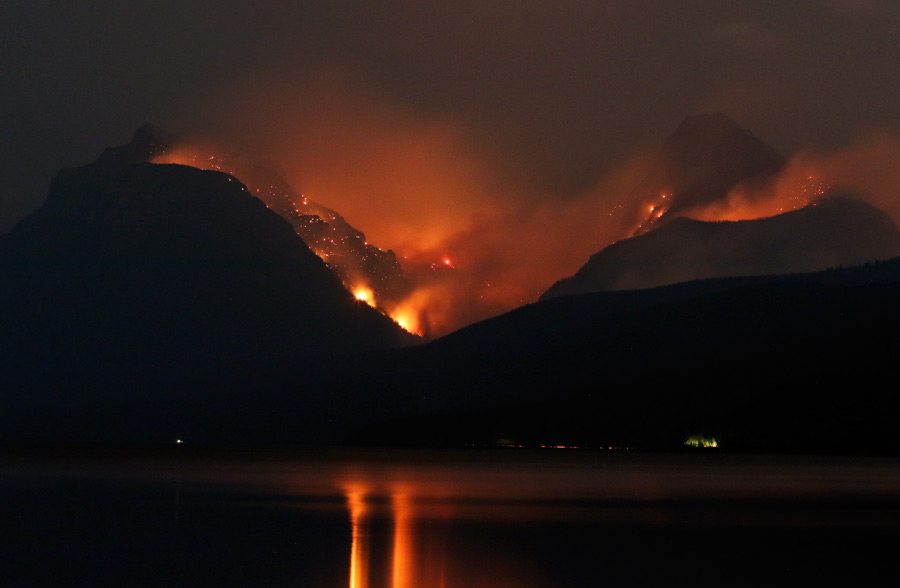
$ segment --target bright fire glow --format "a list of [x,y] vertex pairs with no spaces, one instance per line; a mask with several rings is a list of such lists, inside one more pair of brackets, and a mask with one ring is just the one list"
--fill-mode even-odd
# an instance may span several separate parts
[[[408,332],[427,338],[444,334],[441,328],[452,323],[452,313],[456,311],[460,300],[453,295],[466,291],[459,285],[455,272],[437,272],[444,275],[426,276],[411,295],[398,304],[388,305],[385,310],[390,317]],[[428,281],[427,277],[432,277],[434,281]]]
[[374,293],[371,288],[363,285],[359,285],[352,289],[355,298],[359,301],[367,303],[371,306],[375,305],[374,297]]
[[408,332],[421,335],[422,333],[417,310],[413,306],[402,305],[388,314],[398,325]]

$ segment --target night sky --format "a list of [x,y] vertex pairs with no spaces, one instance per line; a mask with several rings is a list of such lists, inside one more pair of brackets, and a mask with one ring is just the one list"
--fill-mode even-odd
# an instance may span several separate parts
[[477,281],[496,280],[497,308],[533,300],[539,290],[581,266],[588,255],[621,236],[624,224],[599,219],[639,177],[642,163],[688,114],[722,110],[786,156],[802,155],[826,162],[866,161],[885,174],[876,203],[898,217],[900,141],[900,7],[896,0],[698,0],[567,1],[529,0],[514,2],[395,0],[209,2],[157,0],[152,2],[7,0],[0,5],[0,51],[4,82],[0,88],[3,135],[0,180],[0,230],[6,231],[43,201],[52,176],[60,167],[86,164],[106,146],[122,144],[144,122],[274,164],[304,194],[339,211],[377,246],[411,256],[450,256]]

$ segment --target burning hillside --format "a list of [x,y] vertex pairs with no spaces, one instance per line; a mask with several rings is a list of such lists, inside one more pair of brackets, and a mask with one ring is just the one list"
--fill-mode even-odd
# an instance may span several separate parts
[[[827,156],[804,153],[786,159],[723,114],[688,116],[654,157],[636,159],[577,199],[547,195],[540,204],[524,205],[509,192],[517,187],[494,185],[449,146],[446,132],[403,126],[402,121],[389,128],[370,121],[344,152],[333,145],[317,152],[284,150],[291,157],[311,156],[317,167],[276,158],[290,180],[266,167],[248,164],[243,159],[223,156],[218,148],[181,146],[153,159],[230,172],[250,187],[251,192],[289,221],[296,231],[339,277],[354,297],[382,310],[409,331],[431,338],[537,300],[548,286],[565,274],[571,275],[591,253],[620,240],[654,230],[681,216],[704,221],[736,221],[770,217],[803,208],[835,186],[882,207],[891,216],[897,180],[890,164],[898,152],[896,137],[874,137]],[[317,203],[290,185],[298,185],[321,201],[341,200],[341,211],[352,202],[353,221],[378,230],[380,250],[334,210]]]
[[231,159],[196,148],[176,147],[154,157],[153,163],[176,163],[204,169],[222,171],[238,178],[247,186],[251,193],[291,223],[296,232],[341,280],[352,293],[372,306],[383,305],[392,307],[409,295],[411,287],[393,251],[380,249],[367,242],[365,234],[351,226],[340,214],[296,192],[279,174],[268,168]]

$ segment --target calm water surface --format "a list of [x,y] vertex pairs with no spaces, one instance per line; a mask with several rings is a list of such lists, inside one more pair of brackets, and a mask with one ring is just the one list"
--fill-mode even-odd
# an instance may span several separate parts
[[157,457],[116,455],[86,457],[8,456],[0,461],[0,586],[259,586],[332,588],[570,588],[617,586],[786,586],[791,585],[900,586],[900,460],[883,458],[754,457],[704,453],[663,455],[626,452],[536,451],[372,452],[336,451],[202,455],[185,451]]

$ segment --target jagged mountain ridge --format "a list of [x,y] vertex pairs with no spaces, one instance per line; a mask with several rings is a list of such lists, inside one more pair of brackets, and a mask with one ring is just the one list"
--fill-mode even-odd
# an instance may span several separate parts
[[832,267],[849,266],[900,256],[900,233],[888,215],[856,198],[838,194],[822,198],[801,209],[762,219],[727,222],[706,222],[680,217],[659,228],[639,236],[617,242],[595,254],[571,277],[558,281],[542,295],[541,300],[579,293],[646,288],[705,278],[812,272]]
[[[392,250],[383,250],[367,242],[365,234],[351,225],[336,211],[320,204],[297,192],[283,176],[271,168],[233,156],[225,156],[221,154],[204,155],[180,153],[179,139],[170,139],[165,142],[153,139],[158,146],[152,157],[152,161],[181,163],[204,169],[223,171],[241,180],[253,194],[290,223],[296,232],[316,254],[320,256],[348,289],[362,288],[371,290],[376,302],[398,303],[410,294],[412,286]],[[152,127],[145,125],[136,133],[132,143],[139,141],[139,134],[157,135]]]
[[296,234],[290,224],[250,194],[246,186],[228,174],[178,165],[142,163],[157,145],[150,140],[106,151],[97,161],[81,168],[61,171],[53,180],[45,205],[17,225],[0,243],[3,280],[0,289],[0,309],[5,327],[0,340],[5,363],[26,365],[23,378],[45,361],[112,369],[108,362],[214,363],[250,357],[342,352],[410,344],[417,340],[381,313],[356,300]]
[[372,289],[374,301],[398,303],[412,292],[412,287],[393,250],[383,250],[367,242],[365,234],[348,223],[339,213],[295,192],[288,182],[279,174],[268,168],[256,165],[233,165],[222,160],[224,166],[248,184],[253,194],[291,223],[295,231],[341,280],[349,288],[360,287]]
[[42,206],[18,222],[10,233],[3,237],[8,246],[30,255],[44,251],[51,254],[64,247],[94,219],[104,214],[111,205],[110,197],[106,193],[106,188],[114,174],[132,164],[146,162],[165,149],[164,144],[156,137],[161,133],[149,125],[145,125],[136,131],[131,141],[126,145],[106,148],[95,161],[77,168],[63,168],[52,178],[46,199]]

